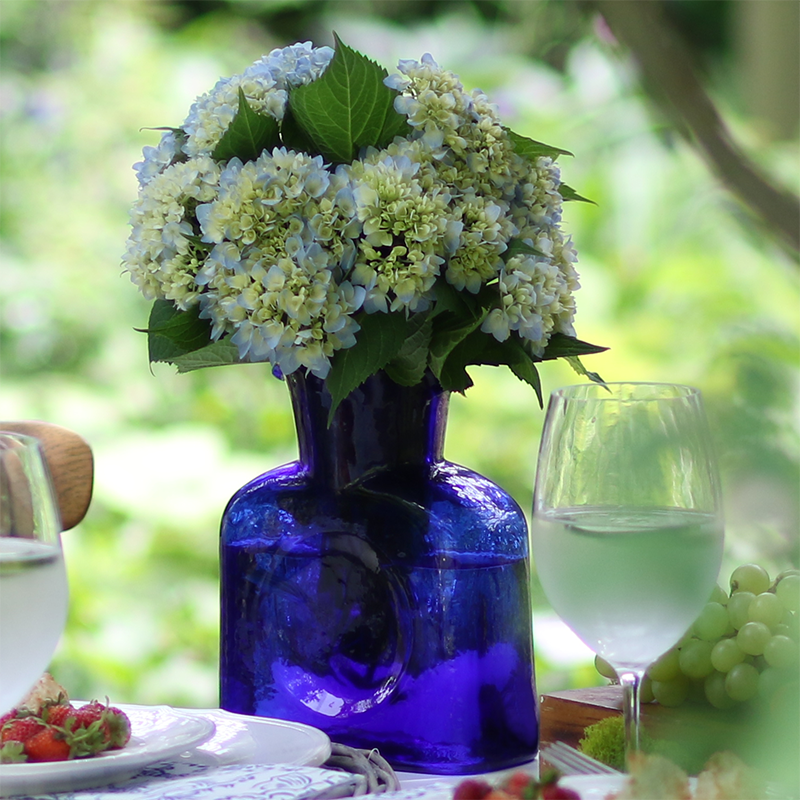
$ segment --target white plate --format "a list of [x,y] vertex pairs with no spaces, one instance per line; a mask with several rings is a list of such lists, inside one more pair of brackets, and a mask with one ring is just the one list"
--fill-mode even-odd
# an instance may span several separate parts
[[199,715],[215,724],[215,735],[195,749],[181,757],[196,764],[224,765],[229,764],[293,765],[314,767],[322,765],[331,755],[331,745],[329,737],[321,730],[298,723],[238,714],[219,709],[181,709],[185,713]]
[[[627,776],[623,774],[617,775],[582,775],[562,776],[558,783],[579,792],[581,800],[604,800],[609,793],[620,791]],[[689,777],[689,792],[694,795],[696,784],[696,778]]]
[[147,765],[176,756],[203,742],[214,734],[214,724],[211,720],[164,706],[118,705],[130,718],[132,729],[132,740],[121,750],[107,752],[91,758],[61,762],[8,764],[0,765],[0,796],[19,794],[33,794],[56,791],[65,791],[110,783],[121,780],[134,774]]

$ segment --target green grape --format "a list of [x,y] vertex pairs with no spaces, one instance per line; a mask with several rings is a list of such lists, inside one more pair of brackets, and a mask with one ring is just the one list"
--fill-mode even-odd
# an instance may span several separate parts
[[727,608],[730,622],[735,629],[741,628],[748,620],[748,615],[750,603],[754,600],[756,595],[751,592],[745,591],[741,591],[732,595],[728,603]]
[[779,580],[775,589],[775,593],[783,608],[796,614],[800,613],[800,574],[793,573],[789,573]]
[[645,676],[640,685],[640,703],[650,703],[655,699],[652,688],[652,681],[649,677]]
[[704,684],[704,694],[709,703],[716,708],[725,709],[735,706],[736,702],[727,692],[725,688],[726,675],[716,671],[706,677]]
[[657,659],[647,670],[647,675],[653,680],[662,682],[672,680],[680,674],[679,657],[679,651],[677,647],[673,647]]
[[733,572],[730,580],[731,594],[742,591],[752,592],[753,594],[757,595],[768,590],[770,586],[770,580],[769,575],[765,569],[759,565],[750,563],[739,566]]
[[785,626],[786,630],[782,630],[781,633],[788,636],[796,641],[800,641],[800,614],[790,612],[786,610],[780,624],[781,625]]
[[594,661],[596,669],[600,675],[609,679],[615,680],[617,676],[616,672],[612,666],[604,659],[598,655],[596,655]]
[[725,590],[720,587],[719,584],[715,584],[710,596],[708,602],[715,602],[724,606],[727,605],[729,597]]
[[680,675],[673,679],[668,681],[652,681],[651,687],[655,700],[660,704],[667,707],[676,707],[681,705],[687,698],[691,687],[691,683],[685,675]]
[[721,639],[714,644],[711,653],[711,662],[715,670],[724,673],[729,671],[735,665],[745,660],[745,654],[739,646],[735,638]]
[[721,604],[717,602],[709,602],[705,606],[696,620],[693,625],[693,633],[700,639],[708,641],[714,641],[722,637],[725,633],[728,627],[728,613],[725,607]]
[[704,678],[714,670],[711,660],[712,643],[698,639],[694,639],[681,648],[679,655],[679,663],[681,671],[689,678],[697,680]]
[[784,613],[784,609],[781,602],[775,594],[771,592],[763,592],[755,597],[751,602],[748,608],[748,620],[751,621],[761,622],[771,629],[775,627],[781,620]]
[[781,669],[786,669],[797,666],[800,661],[800,646],[787,636],[779,635],[774,635],[769,641],[764,648],[764,658],[769,666]]
[[745,663],[735,665],[726,675],[725,680],[725,689],[731,698],[739,702],[743,702],[753,697],[758,690],[759,680],[759,674],[757,669],[753,665]]
[[764,623],[752,621],[746,623],[740,629],[736,638],[737,643],[744,653],[754,656],[757,656],[762,654],[766,645],[772,637],[770,630]]

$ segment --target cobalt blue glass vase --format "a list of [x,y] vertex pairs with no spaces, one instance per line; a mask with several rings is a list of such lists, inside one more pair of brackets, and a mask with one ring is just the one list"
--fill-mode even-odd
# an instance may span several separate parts
[[397,769],[445,774],[465,774],[507,768],[534,757],[538,740],[538,711],[534,682],[527,526],[521,509],[511,497],[488,479],[442,458],[448,396],[430,374],[416,387],[401,387],[381,371],[349,395],[328,421],[331,398],[323,382],[313,376],[293,375],[288,378],[298,435],[299,459],[257,477],[234,495],[225,511],[221,531],[221,707],[234,712],[297,721],[322,729],[334,740],[358,748],[376,748]]

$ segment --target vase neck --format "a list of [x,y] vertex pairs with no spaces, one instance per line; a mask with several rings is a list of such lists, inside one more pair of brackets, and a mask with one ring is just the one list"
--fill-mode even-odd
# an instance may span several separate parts
[[427,373],[421,383],[411,387],[400,386],[382,372],[373,375],[344,399],[334,413],[329,425],[328,420],[332,398],[323,380],[298,372],[287,378],[291,394],[299,447],[299,459],[315,482],[337,488],[345,486],[376,470],[404,465],[426,465],[442,460],[443,444],[449,394],[442,390],[435,378]]

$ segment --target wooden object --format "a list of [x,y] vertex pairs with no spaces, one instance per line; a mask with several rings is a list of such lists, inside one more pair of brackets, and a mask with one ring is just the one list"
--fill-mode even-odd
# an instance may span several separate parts
[[612,715],[621,715],[622,701],[622,692],[620,686],[607,686],[563,691],[542,695],[540,699],[540,745],[557,741],[562,741],[576,748],[586,727]]
[[[702,704],[687,703],[677,708],[667,708],[655,703],[648,703],[641,706],[641,720],[643,728],[653,738],[680,745],[680,750],[671,751],[671,757],[692,773],[699,771],[712,754],[724,750],[730,750],[744,757],[750,752],[755,737],[762,737],[769,747],[771,730],[758,715],[758,710],[745,705],[724,711]],[[607,717],[622,714],[622,690],[617,684],[600,687],[555,692],[540,696],[540,745],[560,740],[576,748],[586,727]]]
[[93,486],[94,463],[91,448],[83,438],[71,430],[51,423],[36,421],[0,421],[0,430],[36,437],[40,441],[44,457],[51,475],[62,520],[62,529],[67,530],[75,526],[84,518],[91,501]]

